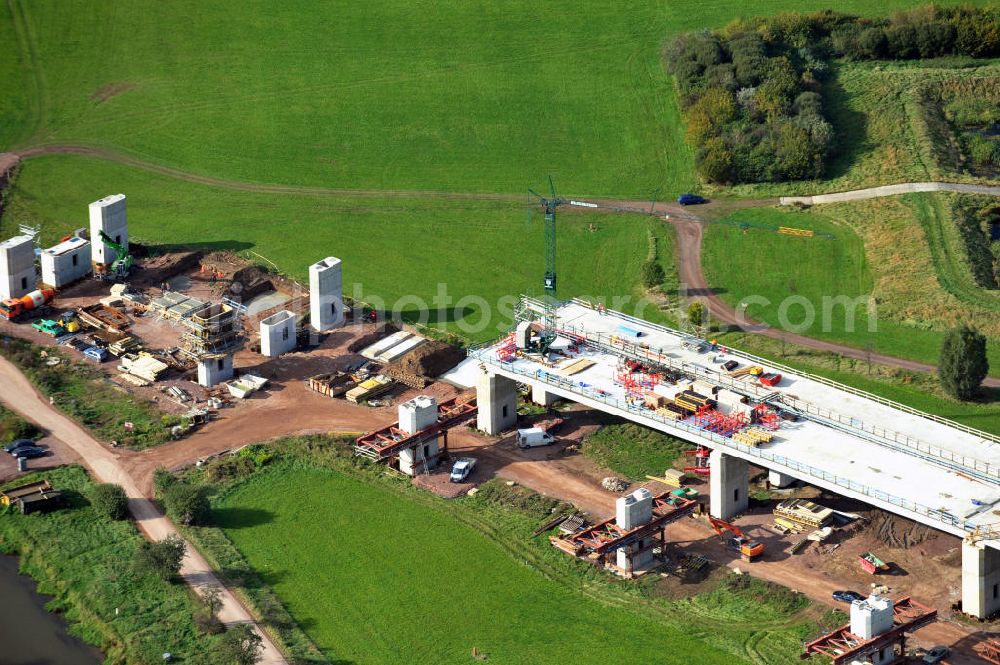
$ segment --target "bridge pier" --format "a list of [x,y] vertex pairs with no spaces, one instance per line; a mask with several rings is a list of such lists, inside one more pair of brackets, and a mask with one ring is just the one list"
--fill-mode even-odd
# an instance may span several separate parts
[[545,390],[544,386],[539,384],[534,384],[532,387],[531,399],[536,405],[547,407],[552,405],[559,399],[558,396]]
[[513,427],[517,421],[517,395],[515,382],[507,377],[485,371],[480,375],[477,387],[477,403],[478,407],[477,424],[478,429],[490,435],[496,435]]
[[717,519],[728,519],[743,512],[748,508],[749,472],[749,465],[747,461],[724,453],[721,449],[710,452],[710,514]]
[[797,479],[793,477],[774,470],[769,470],[768,475],[768,482],[771,486],[779,488],[785,488],[793,484]]
[[962,549],[962,611],[977,618],[984,619],[1000,612],[1000,550],[988,547],[983,542],[971,543],[963,540]]

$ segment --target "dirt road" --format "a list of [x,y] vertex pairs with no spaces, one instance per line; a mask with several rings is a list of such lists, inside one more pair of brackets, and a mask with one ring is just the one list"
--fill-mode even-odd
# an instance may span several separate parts
[[781,197],[780,202],[783,206],[798,203],[808,205],[861,200],[921,192],[948,192],[969,193],[993,196],[1000,196],[1000,186],[994,186],[963,183],[937,182],[911,182],[839,192],[809,196],[797,196]]
[[[96,480],[121,485],[129,498],[129,508],[140,530],[151,540],[160,540],[170,535],[179,535],[175,527],[141,491],[137,482],[122,465],[116,453],[106,448],[81,427],[49,404],[15,366],[0,357],[0,400],[14,411],[48,431],[54,438],[68,446],[77,454]],[[251,624],[263,638],[263,650],[260,662],[269,665],[287,665],[287,661],[266,634],[262,632],[249,613],[228,589],[223,586],[208,563],[189,543],[180,574],[184,581],[199,593],[208,588],[219,588],[222,593],[222,607],[219,613],[220,620],[227,625],[242,623]]]

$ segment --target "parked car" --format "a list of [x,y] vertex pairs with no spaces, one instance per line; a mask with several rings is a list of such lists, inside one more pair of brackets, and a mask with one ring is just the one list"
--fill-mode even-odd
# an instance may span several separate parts
[[677,201],[679,204],[684,206],[691,205],[704,204],[708,200],[701,196],[689,193],[683,193],[678,197]]
[[935,646],[926,652],[921,662],[931,664],[938,663],[950,655],[950,648],[943,646]]
[[45,449],[35,446],[26,446],[15,449],[11,454],[14,458],[26,458],[31,459],[41,457],[46,455],[48,451]]
[[865,596],[857,592],[846,590],[839,590],[832,593],[832,597],[839,602],[852,603],[856,600],[864,600]]
[[35,447],[35,442],[29,439],[17,439],[5,445],[4,451],[10,454],[16,449],[24,447]]
[[452,469],[449,480],[456,483],[463,482],[469,477],[476,465],[477,461],[475,458],[467,457],[463,457],[456,461]]

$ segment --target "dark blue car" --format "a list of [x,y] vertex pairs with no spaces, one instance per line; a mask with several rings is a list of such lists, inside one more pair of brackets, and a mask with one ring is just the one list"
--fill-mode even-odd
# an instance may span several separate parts
[[681,205],[692,205],[703,204],[707,202],[706,198],[690,193],[684,193],[678,197],[677,202]]
[[866,598],[862,594],[852,591],[834,591],[831,596],[838,601],[848,603],[852,603],[856,600],[863,600]]
[[26,458],[31,459],[41,457],[47,455],[47,450],[45,449],[34,446],[29,446],[25,447],[21,447],[14,450],[11,455],[16,458]]
[[27,439],[17,439],[4,446],[4,451],[10,454],[15,450],[19,448],[28,447],[34,447],[35,445],[34,441]]

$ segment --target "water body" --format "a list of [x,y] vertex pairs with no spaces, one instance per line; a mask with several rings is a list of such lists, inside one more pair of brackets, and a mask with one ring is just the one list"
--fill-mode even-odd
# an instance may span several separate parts
[[0,554],[0,598],[3,604],[3,617],[0,623],[0,665],[99,665],[103,660],[102,654],[96,649],[69,635],[67,623],[59,616],[45,610],[44,605],[50,599],[36,592],[36,583],[29,576],[19,575],[17,557]]

